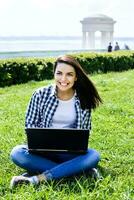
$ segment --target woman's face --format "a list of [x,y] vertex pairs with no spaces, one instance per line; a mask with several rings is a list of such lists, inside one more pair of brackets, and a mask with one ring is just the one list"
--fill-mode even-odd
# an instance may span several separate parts
[[65,63],[58,63],[55,70],[54,76],[55,82],[57,86],[60,91],[69,92],[67,91],[72,90],[72,88],[76,80],[77,80],[75,68],[70,65]]

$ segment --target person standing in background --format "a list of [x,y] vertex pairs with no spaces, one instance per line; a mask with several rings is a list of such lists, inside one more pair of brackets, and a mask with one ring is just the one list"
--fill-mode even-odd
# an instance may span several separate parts
[[124,49],[126,50],[130,50],[129,46],[126,44],[124,44]]
[[108,46],[108,52],[112,52],[112,48],[111,41]]
[[115,51],[121,50],[120,49],[118,42],[116,42],[116,44],[114,48],[114,52]]

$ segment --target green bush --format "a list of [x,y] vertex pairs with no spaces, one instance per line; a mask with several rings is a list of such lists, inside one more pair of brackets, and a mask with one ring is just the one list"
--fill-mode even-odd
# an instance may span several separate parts
[[[0,87],[8,86],[14,84],[26,83],[27,82],[31,80],[35,80],[37,81],[47,79],[52,79],[53,77],[53,64],[56,58],[18,58],[16,59],[10,59],[0,60]],[[116,51],[118,52],[106,53],[93,53],[89,52],[83,53],[72,54],[78,61],[81,65],[87,74],[96,73],[106,73],[112,71],[122,71],[130,69],[134,69],[134,51]]]
[[1,60],[0,63],[0,87],[7,86],[15,84],[25,83],[31,80],[33,80],[37,81],[47,79],[51,79],[53,74],[52,72],[53,64],[53,60],[55,59],[35,59],[37,58],[32,59],[22,58],[24,59],[19,58],[17,59],[13,59]]
[[75,58],[77,59],[88,74],[91,73],[106,73],[112,71],[122,71],[130,69],[134,69],[134,51],[117,51],[119,52],[105,53],[85,53],[75,54]]
[[48,58],[42,61],[40,61],[39,73],[40,75],[40,80],[48,79],[48,80],[53,78],[53,67],[54,59],[50,59]]

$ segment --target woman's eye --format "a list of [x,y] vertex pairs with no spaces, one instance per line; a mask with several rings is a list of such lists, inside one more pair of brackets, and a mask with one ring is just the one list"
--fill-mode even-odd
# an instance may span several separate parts
[[73,74],[68,74],[68,76],[73,76]]
[[56,72],[56,75],[61,75],[61,72]]

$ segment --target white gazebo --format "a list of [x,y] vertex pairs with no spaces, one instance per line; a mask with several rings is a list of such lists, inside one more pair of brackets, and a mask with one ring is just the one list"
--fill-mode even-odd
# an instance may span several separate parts
[[83,42],[83,48],[87,48],[94,49],[95,47],[95,33],[96,31],[100,31],[101,33],[101,48],[106,48],[108,45],[108,43],[113,41],[114,25],[117,22],[112,19],[112,18],[102,14],[95,14],[97,15],[92,15],[83,19],[84,20],[80,21],[82,25],[83,39],[82,44]]

